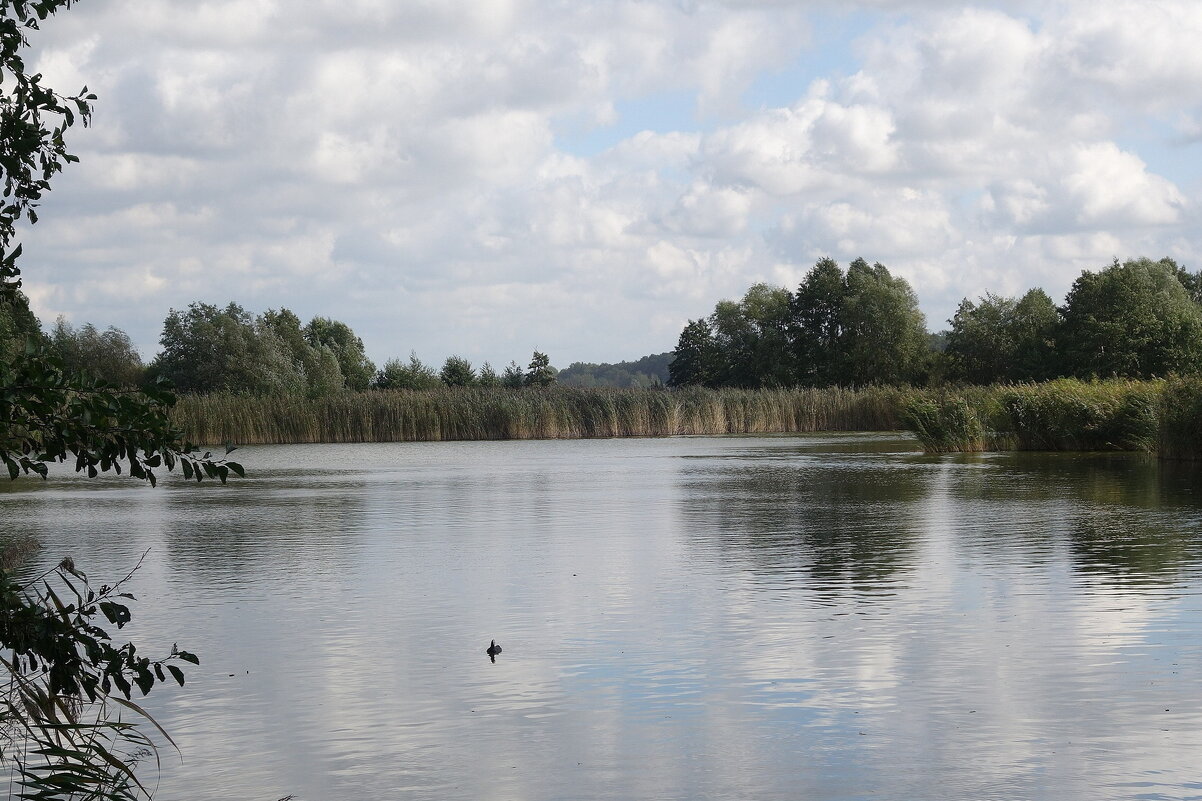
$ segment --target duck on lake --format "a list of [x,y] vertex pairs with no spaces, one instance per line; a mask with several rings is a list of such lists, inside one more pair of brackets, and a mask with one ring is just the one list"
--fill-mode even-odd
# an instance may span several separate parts
[[502,648],[496,643],[495,639],[490,641],[490,645],[486,650],[486,652],[489,656],[491,661],[495,662],[496,655],[502,653]]

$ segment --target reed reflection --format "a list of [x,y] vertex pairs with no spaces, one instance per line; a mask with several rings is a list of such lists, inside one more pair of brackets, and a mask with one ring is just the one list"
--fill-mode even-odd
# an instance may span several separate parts
[[[1028,551],[1027,566],[1038,566],[1063,548],[1077,571],[1120,584],[1173,582],[1202,566],[1202,503],[1193,490],[1198,468],[1159,462],[1151,457],[1133,454],[1016,453],[946,458],[956,469],[947,490],[961,517],[961,541],[969,547],[996,550],[1021,542]],[[973,521],[989,521],[987,526],[976,525]]]
[[258,582],[268,575],[298,576],[341,571],[351,561],[366,531],[371,484],[354,471],[325,474],[296,471],[271,472],[209,492],[193,492],[191,488],[173,487],[167,492],[162,511],[163,544],[170,562],[178,568],[201,575],[219,576],[224,582],[237,581],[239,575]]

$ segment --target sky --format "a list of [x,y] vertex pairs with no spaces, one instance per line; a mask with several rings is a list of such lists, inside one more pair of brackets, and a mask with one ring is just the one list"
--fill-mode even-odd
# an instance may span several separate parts
[[414,352],[437,367],[451,353],[499,367],[546,351],[554,365],[632,359],[673,349],[683,325],[758,282],[794,288],[818,258],[878,260],[912,283],[931,330],[944,329],[961,298],[1042,287],[1059,303],[1080,272],[1132,257],[1173,257],[1194,271],[1202,267],[1202,3],[1099,0],[967,4],[950,0],[194,0],[83,0],[36,32],[29,65],[62,93],[86,86],[99,96],[91,128],[71,130],[67,144],[82,160],[56,178],[36,224],[23,232],[25,289],[44,325],[57,318],[123,328],[151,358],[168,311],[198,301],[333,317],[352,325],[377,363]]

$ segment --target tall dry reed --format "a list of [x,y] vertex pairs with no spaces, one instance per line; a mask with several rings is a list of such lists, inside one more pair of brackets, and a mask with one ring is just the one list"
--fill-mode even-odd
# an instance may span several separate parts
[[449,388],[423,391],[393,390],[341,394],[319,399],[280,396],[256,397],[221,393],[181,396],[172,417],[194,442],[248,444],[520,439],[776,433],[898,429],[905,390],[893,388],[748,390],[688,388],[676,390],[550,387],[545,389]]

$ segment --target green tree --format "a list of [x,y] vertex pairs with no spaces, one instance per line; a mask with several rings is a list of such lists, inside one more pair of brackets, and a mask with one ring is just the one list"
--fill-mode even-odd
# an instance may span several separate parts
[[[128,608],[108,590],[92,591],[72,562],[64,560],[57,574],[72,595],[58,593],[47,580],[23,586],[0,564],[0,664],[9,676],[0,693],[0,758],[14,771],[10,791],[18,798],[96,798],[129,799],[148,796],[132,772],[147,738],[130,721],[141,709],[128,700],[134,685],[143,695],[169,675],[182,682],[177,665],[138,656],[132,644],[113,647],[97,616],[120,628],[129,620]],[[0,360],[0,460],[13,480],[25,472],[46,476],[48,462],[73,460],[76,470],[94,476],[103,471],[122,471],[154,483],[156,468],[180,466],[186,477],[221,479],[243,472],[239,464],[199,454],[169,422],[167,411],[175,399],[158,385],[142,393],[120,390],[105,382],[66,372],[64,363],[41,337],[28,337],[24,347]],[[26,72],[23,57],[28,35],[48,16],[71,6],[71,0],[6,0],[0,4],[0,165],[4,200],[0,205],[0,304],[7,319],[20,319],[20,247],[15,241],[18,221],[37,222],[36,208],[54,176],[76,159],[66,151],[64,133],[74,122],[90,120],[92,95],[84,89],[74,96],[59,95]],[[194,662],[192,655],[176,651],[175,658]],[[129,718],[118,719],[122,705]]]
[[556,369],[550,365],[549,356],[535,350],[524,378],[524,386],[546,387],[556,382]]
[[365,391],[370,387],[376,373],[376,366],[366,357],[363,341],[343,322],[323,317],[315,317],[304,327],[304,335],[309,344],[315,347],[323,346],[329,348],[336,358],[346,388],[355,391]]
[[1043,289],[1031,290],[1018,300],[988,293],[976,303],[964,298],[952,320],[947,345],[948,377],[954,380],[977,384],[1042,380],[1054,376],[1054,343],[1060,315]]
[[645,356],[633,361],[626,361],[614,363],[597,363],[574,362],[569,367],[559,371],[556,377],[557,383],[568,386],[587,387],[649,388],[666,386],[670,380],[669,366],[674,357],[672,352]]
[[962,300],[951,322],[946,353],[948,357],[950,378],[976,384],[987,384],[1011,379],[1011,371],[1014,367],[1017,344],[1014,340],[1014,320],[1017,301],[988,293],[976,303],[967,299]]
[[223,309],[211,304],[193,303],[183,312],[172,309],[165,320],[160,342],[162,349],[150,366],[150,371],[169,380],[183,392],[227,391],[238,393],[269,395],[304,395],[308,387],[303,364],[295,361],[278,328],[262,319],[257,319],[237,304],[232,302]]
[[111,326],[103,332],[88,322],[76,329],[60,315],[51,330],[50,337],[51,347],[63,361],[65,367],[69,372],[82,373],[104,378],[117,386],[134,387],[142,382],[145,369],[140,355],[125,332]]
[[1016,347],[1014,357],[1015,370],[1011,378],[1015,381],[1039,381],[1058,377],[1056,339],[1061,322],[1060,313],[1051,299],[1043,289],[1035,288],[1028,291],[1015,306],[1013,324]]
[[751,286],[740,301],[719,301],[708,321],[720,358],[716,370],[718,384],[748,388],[786,386],[793,383],[787,331],[790,314],[790,295],[787,290],[761,283]]
[[515,361],[511,361],[505,368],[501,377],[501,383],[503,387],[511,389],[519,389],[523,387],[525,383],[525,376],[519,364]]
[[787,289],[760,283],[750,287],[741,302],[742,311],[754,334],[751,350],[750,370],[754,387],[779,387],[792,385],[794,372],[788,342],[788,329],[790,318],[791,295]]
[[1190,272],[1183,266],[1178,264],[1175,260],[1165,257],[1159,263],[1172,270],[1190,297],[1195,303],[1202,304],[1202,271]]
[[788,330],[796,379],[798,383],[808,386],[829,386],[839,383],[838,369],[841,345],[844,332],[844,319],[847,287],[842,270],[832,258],[822,258],[809,271],[792,297]]
[[485,361],[481,366],[477,380],[479,386],[487,388],[493,388],[501,386],[501,379],[488,361]]
[[838,383],[857,386],[872,384],[900,384],[914,381],[920,376],[929,352],[925,318],[919,309],[916,295],[904,279],[892,276],[884,265],[877,263],[870,267],[864,259],[857,259],[849,265],[846,280],[847,290],[842,318],[843,328],[840,337]]
[[719,379],[721,354],[715,341],[709,322],[705,319],[689,320],[680,336],[669,367],[669,386],[676,387],[695,385],[714,387],[718,385]]
[[1074,283],[1067,296],[1057,345],[1065,372],[1080,377],[1103,377],[1118,376],[1136,378],[1194,373],[1202,369],[1202,309],[1191,300],[1188,290],[1181,284],[1175,264],[1141,258],[1120,264],[1117,259],[1112,265],[1098,272],[1085,271]]
[[298,375],[303,385],[306,396],[314,398],[321,397],[340,391],[345,387],[338,359],[329,347],[320,343],[314,345],[306,336],[296,315],[285,307],[279,311],[269,310],[263,314],[258,323],[259,336],[276,339],[269,345],[274,349],[282,349],[289,359],[292,371]]
[[442,385],[438,375],[432,368],[422,362],[413,350],[407,363],[396,359],[389,359],[377,374],[375,385],[377,389],[393,389],[426,390],[437,388]]
[[462,357],[452,355],[447,358],[439,374],[441,381],[448,386],[472,386],[476,384],[477,380],[475,372],[470,362]]

